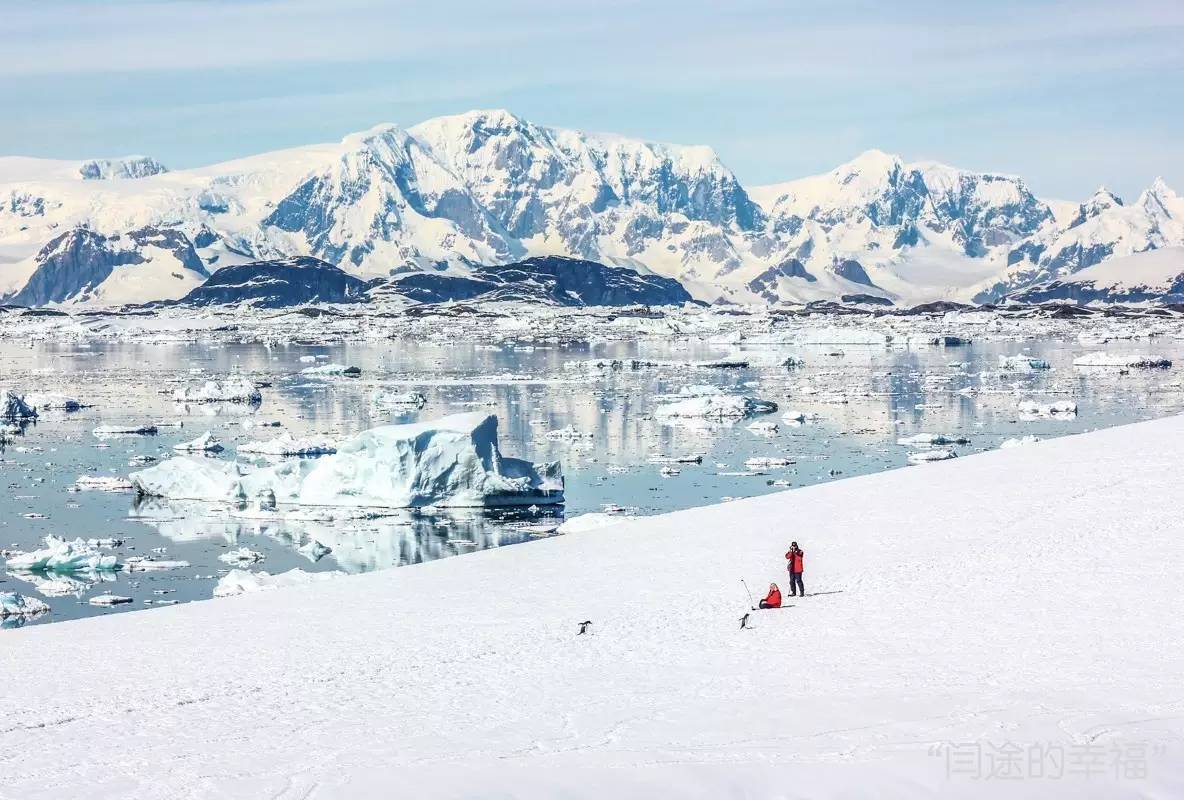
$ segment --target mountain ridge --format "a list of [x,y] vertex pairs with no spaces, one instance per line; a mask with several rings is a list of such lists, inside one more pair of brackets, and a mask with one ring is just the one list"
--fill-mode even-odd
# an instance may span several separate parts
[[[871,150],[826,173],[767,186],[746,187],[709,146],[668,144],[538,125],[504,110],[487,110],[434,118],[405,129],[388,123],[349,135],[339,142],[278,150],[196,169],[171,171],[148,157],[65,162],[0,157],[0,297],[38,304],[104,304],[181,298],[205,274],[236,263],[304,256],[326,260],[363,281],[417,271],[466,275],[478,268],[552,255],[580,259],[678,280],[699,301],[741,303],[807,302],[861,293],[903,304],[941,300],[992,302],[1114,258],[1184,244],[1184,202],[1160,179],[1127,205],[1104,189],[1072,209],[1038,197],[1016,176],[966,170]],[[51,262],[45,247],[69,230],[88,241],[96,256]],[[157,231],[156,242],[140,242],[143,230]],[[166,230],[174,244],[159,247]]]

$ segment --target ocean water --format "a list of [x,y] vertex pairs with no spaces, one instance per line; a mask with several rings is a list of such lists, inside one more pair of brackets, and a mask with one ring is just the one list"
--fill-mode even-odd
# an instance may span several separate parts
[[[949,446],[959,457],[999,447],[1004,440],[1030,435],[1048,438],[1180,412],[1184,405],[1177,369],[1080,369],[1071,360],[1100,347],[1053,339],[975,343],[960,347],[752,346],[644,342],[542,346],[442,344],[396,339],[375,344],[265,346],[206,342],[59,344],[45,342],[0,344],[0,385],[22,392],[63,392],[93,406],[76,412],[47,412],[4,445],[1,459],[0,550],[36,550],[46,535],[122,540],[107,553],[188,561],[190,566],[166,571],[76,574],[50,587],[48,577],[0,570],[0,588],[44,599],[53,610],[30,625],[209,598],[228,566],[218,557],[239,546],[264,554],[250,569],[365,572],[524,542],[546,535],[566,516],[609,509],[617,513],[653,514],[893,468],[938,469],[932,464],[909,466],[909,455],[926,449],[899,444],[899,439],[927,432],[967,441]],[[429,420],[467,410],[497,415],[502,453],[536,461],[561,460],[567,479],[566,506],[537,512],[392,513],[378,518],[271,522],[233,516],[225,508],[137,499],[132,494],[74,490],[80,475],[127,476],[138,458],[166,459],[175,445],[210,431],[227,447],[217,458],[235,459],[235,445],[281,434],[343,436],[381,424]],[[774,401],[778,412],[738,421],[671,421],[656,412],[669,397],[697,385]],[[243,374],[264,387],[262,404],[177,405],[170,398],[177,387]],[[1173,338],[1108,343],[1107,352],[1147,354],[1180,361],[1184,344]],[[1021,400],[1077,402],[1077,415],[1031,419],[1017,409]],[[100,424],[158,424],[157,435],[98,439],[91,431]],[[373,403],[374,393],[413,391],[428,398],[423,409],[389,409]],[[306,376],[299,370],[328,362],[361,367],[357,378]],[[1052,369],[1021,372],[1000,369],[999,356],[1020,355],[1046,360]],[[606,369],[572,365],[591,358],[658,361],[657,367]],[[90,605],[89,599],[104,592],[129,597],[133,602],[108,609]],[[333,551],[315,561],[298,550],[314,539]],[[786,467],[752,467],[752,458],[787,459]],[[724,358],[748,363],[736,369],[702,365]],[[808,416],[805,423],[785,422],[781,412],[792,409]],[[663,457],[699,457],[699,463],[664,464]],[[577,437],[547,436],[570,426]]]

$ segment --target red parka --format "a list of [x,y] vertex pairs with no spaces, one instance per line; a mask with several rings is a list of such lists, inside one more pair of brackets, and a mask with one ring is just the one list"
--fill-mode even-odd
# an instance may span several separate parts
[[799,549],[796,551],[790,550],[784,555],[788,562],[787,566],[789,571],[793,573],[804,573],[804,551]]
[[772,585],[764,601],[767,606],[771,608],[780,608],[782,601],[781,594],[776,585]]

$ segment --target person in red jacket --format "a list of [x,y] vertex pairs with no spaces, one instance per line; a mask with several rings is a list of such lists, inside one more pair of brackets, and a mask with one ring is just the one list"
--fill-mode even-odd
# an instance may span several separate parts
[[785,555],[787,562],[787,567],[790,577],[790,596],[806,596],[802,575],[804,568],[804,553],[796,541],[791,543],[791,548]]
[[782,600],[780,591],[778,587],[775,583],[771,583],[768,593],[765,598],[760,601],[759,608],[764,609],[777,608],[781,607]]

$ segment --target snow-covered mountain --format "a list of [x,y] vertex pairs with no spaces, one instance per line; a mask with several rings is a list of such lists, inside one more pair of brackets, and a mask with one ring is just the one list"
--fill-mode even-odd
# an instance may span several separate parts
[[1107,259],[1062,278],[1052,279],[1012,294],[1012,298],[1021,302],[1038,303],[1053,301],[1079,303],[1140,303],[1152,300],[1174,303],[1184,303],[1184,247],[1175,246],[1146,251]]
[[1184,243],[1184,209],[1180,199],[1159,181],[1130,206],[1103,192],[1074,209],[1036,198],[1019,178],[964,170],[870,151],[824,175],[747,190],[709,147],[669,145],[539,126],[505,111],[482,111],[432,119],[408,129],[386,124],[330,144],[278,151],[198,169],[170,171],[148,157],[72,162],[0,157],[0,297],[18,303],[115,303],[180,298],[222,266],[301,256],[319,257],[362,279],[421,272],[467,275],[479,266],[514,263],[535,256],[568,256],[676,279],[698,299],[727,302],[800,301],[862,295],[909,303],[939,299],[993,300],[1117,256]]

